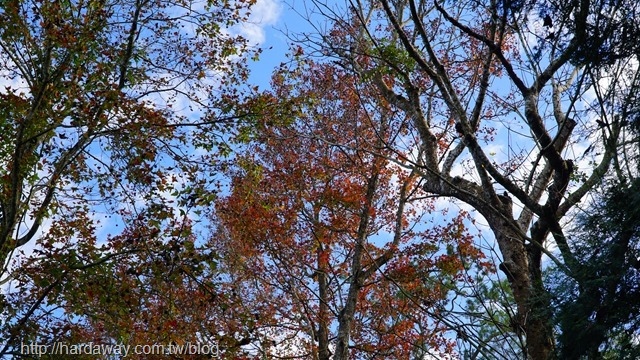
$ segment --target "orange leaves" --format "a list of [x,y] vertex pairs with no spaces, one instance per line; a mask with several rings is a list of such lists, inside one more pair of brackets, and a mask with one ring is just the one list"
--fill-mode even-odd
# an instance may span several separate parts
[[[214,151],[225,152],[218,136],[231,128],[229,104],[237,104],[241,95],[234,86],[246,79],[247,40],[226,30],[244,18],[250,1],[211,1],[204,12],[182,11],[198,4],[187,0],[168,3],[156,1],[71,1],[5,1],[0,12],[1,60],[5,69],[0,76],[4,83],[19,83],[20,91],[8,87],[0,96],[0,192],[3,204],[0,210],[0,261],[16,271],[16,282],[25,291],[6,290],[11,303],[0,306],[5,326],[0,329],[3,345],[0,356],[12,351],[21,339],[92,341],[96,339],[117,339],[134,343],[154,343],[180,336],[184,341],[196,340],[196,333],[215,337],[229,328],[246,329],[243,323],[224,311],[239,301],[237,296],[219,296],[215,255],[194,241],[204,227],[193,223],[214,197],[219,160]],[[266,210],[255,207],[245,215],[264,218]],[[260,224],[267,229],[280,220],[273,218]],[[18,251],[21,246],[34,250],[31,254]],[[220,99],[225,92],[227,103]]]
[[[422,197],[418,175],[386,160],[397,156],[385,146],[399,137],[408,136],[404,119],[397,118],[385,101],[362,103],[363,89],[356,86],[353,78],[344,74],[340,68],[305,61],[299,68],[279,72],[274,76],[272,93],[262,94],[252,104],[263,110],[266,103],[270,107],[267,118],[258,118],[249,143],[243,138],[244,152],[229,172],[232,178],[230,193],[216,202],[215,220],[217,228],[208,245],[221,251],[221,265],[254,296],[253,305],[273,309],[271,323],[283,324],[281,332],[307,333],[310,326],[317,329],[334,327],[345,322],[338,314],[345,312],[343,296],[356,289],[352,338],[359,342],[358,354],[388,354],[388,358],[404,358],[415,341],[427,342],[448,350],[449,343],[441,338],[440,328],[419,334],[415,329],[430,322],[415,303],[425,302],[427,307],[446,300],[450,286],[464,272],[467,262],[476,254],[460,220],[446,227],[422,231],[418,222],[423,212],[434,208],[430,201],[409,201]],[[273,116],[283,110],[291,117],[285,122]],[[308,344],[310,351],[323,351],[317,347],[328,345]],[[449,282],[447,286],[437,283],[438,275]],[[395,80],[389,77],[382,80],[392,87]],[[282,99],[283,109],[278,110],[275,99]],[[451,246],[451,253],[442,254],[447,244]],[[261,291],[266,287],[272,288],[272,292]]]
[[319,250],[318,253],[318,263],[319,269],[327,269],[330,264],[330,252],[327,250]]
[[[371,153],[376,142],[375,132],[367,126],[366,112],[360,111],[357,94],[351,83],[332,67],[309,64],[309,68],[295,74],[285,73],[274,77],[275,94],[286,88],[288,99],[301,99],[296,105],[284,101],[286,109],[297,108],[290,122],[272,121],[264,122],[256,129],[255,142],[248,146],[246,154],[234,171],[230,196],[219,200],[216,209],[216,218],[220,223],[220,231],[210,242],[217,248],[226,248],[228,266],[236,276],[259,288],[267,285],[276,285],[274,293],[264,295],[261,305],[281,309],[280,316],[295,322],[286,326],[304,329],[304,325],[293,320],[292,315],[302,314],[318,326],[328,327],[336,318],[328,315],[337,313],[335,294],[346,290],[346,284],[338,279],[353,277],[352,255],[361,231],[367,236],[393,215],[395,210],[375,204],[375,198],[386,198],[391,174],[385,174],[384,161]],[[370,179],[376,176],[383,180],[373,188],[375,193],[367,193]],[[371,218],[371,224],[361,229],[364,216]],[[302,84],[296,76],[308,79],[315,84]],[[371,254],[381,253],[375,246],[371,246]],[[232,256],[240,256],[241,262],[232,261]],[[272,319],[277,323],[283,319]]]

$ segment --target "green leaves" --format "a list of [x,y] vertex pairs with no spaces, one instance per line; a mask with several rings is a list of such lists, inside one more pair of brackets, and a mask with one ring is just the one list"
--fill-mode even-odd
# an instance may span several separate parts
[[[234,112],[242,94],[231,91],[246,78],[247,44],[243,37],[231,35],[228,29],[244,19],[250,2],[210,2],[208,12],[193,11],[200,4],[187,0],[170,3],[156,1],[5,1],[0,12],[0,61],[3,66],[2,81],[14,84],[0,95],[0,262],[15,270],[15,281],[26,291],[7,290],[13,317],[6,321],[16,326],[0,327],[0,355],[12,351],[21,338],[66,339],[77,341],[98,338],[125,338],[143,343],[165,340],[168,334],[163,326],[170,323],[172,332],[193,338],[214,317],[204,300],[216,287],[207,278],[216,273],[216,263],[201,261],[207,250],[195,245],[194,215],[203,214],[215,199],[220,186],[214,174],[234,149],[219,141],[237,126]],[[223,92],[233,98],[225,115],[219,110]],[[196,301],[197,314],[180,313]],[[33,253],[21,253],[19,248],[28,244]],[[198,111],[187,112],[184,103]],[[182,203],[179,197],[193,197]]]

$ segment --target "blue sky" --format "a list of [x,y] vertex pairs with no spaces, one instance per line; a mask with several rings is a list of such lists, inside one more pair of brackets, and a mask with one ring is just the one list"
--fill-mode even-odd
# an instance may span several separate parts
[[286,4],[278,0],[258,0],[252,9],[252,15],[249,23],[243,26],[242,33],[263,49],[263,53],[258,61],[251,64],[251,74],[249,80],[249,84],[254,85],[259,85],[263,90],[268,88],[271,75],[274,69],[282,62],[286,60],[286,54],[289,49],[291,41],[286,37],[285,32],[288,29],[296,32],[303,29],[309,25],[292,9],[291,4]]
[[[288,50],[290,42],[283,33],[283,29],[287,28],[294,32],[301,30],[308,23],[295,13],[290,6],[279,0],[258,0],[253,7],[249,21],[241,26],[237,26],[230,31],[239,33],[246,37],[251,43],[265,49],[259,61],[251,63],[251,76],[248,85],[259,85],[261,89],[267,89],[269,85],[269,80],[273,71],[281,62],[286,60],[285,56]],[[106,210],[98,207],[95,220],[99,220],[97,231],[99,239],[103,239],[109,234],[120,234],[122,222],[116,214],[107,214]],[[0,88],[7,86],[19,89],[27,89],[27,85],[21,78],[10,80],[5,76],[0,79]],[[34,240],[21,248],[27,255],[31,253],[36,245]],[[52,221],[45,221],[40,228],[40,234],[46,234],[50,229]]]
[[[241,33],[249,38],[253,44],[258,44],[263,50],[260,60],[251,64],[251,74],[249,80],[249,85],[257,85],[263,90],[268,89],[271,76],[274,69],[287,60],[286,56],[295,40],[289,37],[298,37],[303,33],[313,33],[318,31],[313,27],[326,25],[327,20],[318,13],[313,2],[301,0],[258,0],[251,10],[251,19],[244,27]],[[339,7],[338,2],[330,1],[328,7],[332,4]],[[300,44],[303,48],[305,44]]]

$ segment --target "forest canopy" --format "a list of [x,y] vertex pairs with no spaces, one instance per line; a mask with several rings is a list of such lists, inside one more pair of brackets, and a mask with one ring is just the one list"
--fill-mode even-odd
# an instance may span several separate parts
[[[160,353],[128,353],[126,358],[183,358],[192,344],[198,349],[190,358],[411,359],[636,359],[640,353],[639,292],[640,251],[638,190],[640,109],[640,5],[631,0],[519,1],[313,1],[288,12],[307,25],[302,31],[282,31],[291,47],[271,73],[269,85],[252,83],[251,71],[259,71],[265,42],[250,38],[264,1],[48,0],[5,0],[0,7],[0,261],[0,355],[15,358],[95,358],[95,354],[52,354],[53,346],[116,345],[129,350],[157,344],[170,350]],[[37,355],[23,344],[44,345]]]

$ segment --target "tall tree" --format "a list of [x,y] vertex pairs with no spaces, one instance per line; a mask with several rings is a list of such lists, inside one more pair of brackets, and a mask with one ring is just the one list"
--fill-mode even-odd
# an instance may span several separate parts
[[638,283],[640,264],[640,217],[638,192],[640,163],[638,156],[638,114],[637,110],[627,116],[627,126],[623,127],[625,141],[619,147],[615,173],[610,176],[578,218],[571,232],[574,240],[576,257],[583,263],[584,281],[578,282],[567,276],[556,268],[551,268],[548,276],[554,298],[559,335],[560,357],[564,359],[603,358],[633,359],[640,355],[640,349],[634,340],[640,333],[640,324],[636,318],[640,301],[640,290]]
[[555,271],[551,274],[558,320],[560,357],[564,359],[605,358],[607,354],[616,354],[614,358],[627,359],[636,358],[640,351],[632,339],[640,334],[640,324],[636,318],[640,302],[640,289],[638,285],[640,262],[638,223],[640,223],[638,208],[638,183],[637,179],[631,184],[614,184],[597,203],[592,205],[586,213],[581,215],[574,231],[576,256],[584,264],[585,280],[580,283]]
[[[241,83],[247,76],[245,60],[249,44],[231,28],[245,19],[251,1],[178,1],[130,0],[28,1],[11,0],[2,2],[0,10],[0,55],[2,90],[0,97],[0,256],[2,283],[10,285],[8,299],[20,301],[0,304],[3,319],[1,352],[11,352],[16,340],[22,338],[32,315],[56,305],[54,296],[64,290],[83,291],[73,280],[84,278],[78,273],[100,266],[123,270],[117,263],[134,253],[148,252],[142,259],[156,258],[169,245],[157,236],[169,241],[172,227],[190,227],[186,212],[211,200],[210,192],[215,186],[213,178],[204,175],[214,170],[219,150],[220,134],[233,118],[225,117],[226,103],[239,93],[230,92],[223,96],[221,86]],[[22,254],[16,264],[10,261],[21,249],[37,249],[27,260]],[[13,280],[29,289],[21,292],[14,287]],[[102,227],[105,222],[109,228],[106,236]],[[126,228],[121,235],[117,226]]]
[[[615,158],[621,129],[636,101],[638,46],[632,40],[640,31],[638,3],[631,1],[584,0],[569,2],[506,1],[384,1],[349,1],[343,11],[317,3],[320,13],[332,21],[327,31],[305,36],[308,46],[334,61],[358,79],[364,96],[377,96],[386,100],[393,111],[401,112],[412,122],[407,128],[414,141],[388,141],[384,150],[393,153],[418,153],[422,156],[406,166],[422,175],[424,191],[435,195],[458,199],[478,211],[492,230],[502,258],[500,268],[508,280],[518,309],[511,329],[526,339],[526,356],[534,360],[554,357],[555,345],[550,298],[542,276],[542,264],[544,255],[580,284],[587,281],[582,260],[577,258],[573,245],[564,233],[563,226],[568,214],[602,178]],[[548,251],[552,244],[558,247],[558,252]]]
[[275,350],[283,351],[287,343],[294,348],[288,353],[272,353],[276,356],[300,356],[316,359],[344,359],[356,357],[378,357],[406,359],[419,348],[438,353],[450,353],[452,344],[443,335],[442,328],[416,309],[416,304],[433,309],[446,300],[452,286],[480,254],[463,225],[464,216],[455,217],[447,226],[424,230],[428,224],[421,221],[425,213],[433,210],[431,201],[425,198],[415,172],[405,171],[391,160],[406,162],[405,158],[388,153],[382,145],[393,138],[404,136],[403,118],[389,111],[387,100],[368,97],[365,104],[355,78],[333,64],[301,61],[296,67],[280,69],[274,76],[273,89],[248,106],[286,100],[277,113],[261,116],[257,121],[254,141],[250,143],[232,174],[231,194],[216,202],[217,230],[210,243],[221,256],[221,267],[233,276],[232,283],[241,284],[244,297],[261,306],[261,332],[277,343]]

